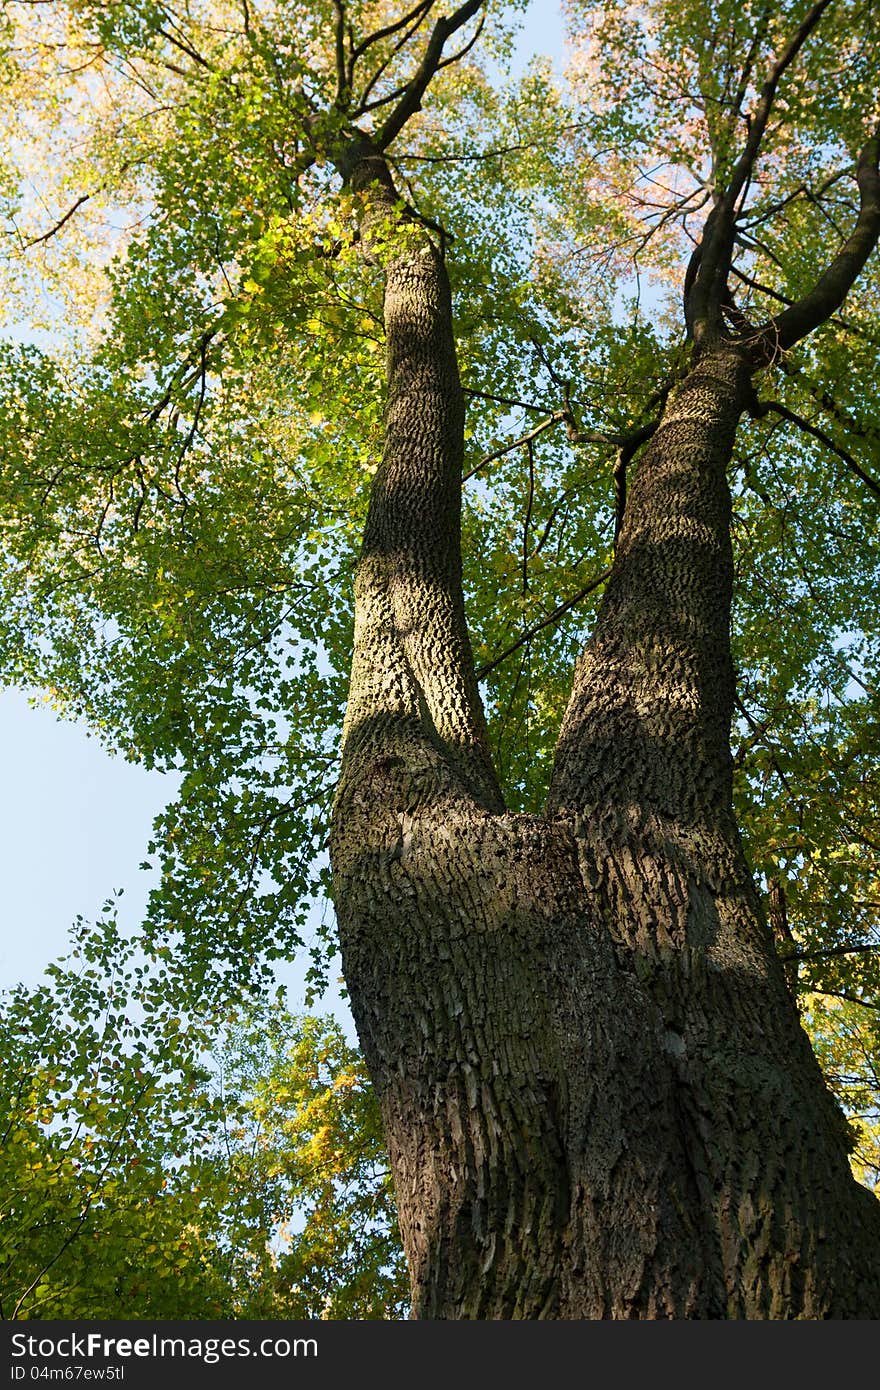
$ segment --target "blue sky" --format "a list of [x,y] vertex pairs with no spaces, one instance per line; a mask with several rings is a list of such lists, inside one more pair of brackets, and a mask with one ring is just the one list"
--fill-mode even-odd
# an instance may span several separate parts
[[176,790],[172,780],[109,755],[83,726],[60,719],[38,696],[33,706],[21,691],[0,690],[0,762],[5,769],[7,793],[0,804],[4,930],[0,936],[0,979],[4,984],[20,979],[33,984],[47,962],[65,950],[68,929],[78,914],[94,919],[108,895],[123,888],[122,917],[134,926],[141,918],[148,890],[148,875],[137,870],[146,850],[153,818]]
[[[4,690],[0,692],[0,764],[6,772],[5,795],[0,804],[0,882],[2,886],[2,929],[0,933],[0,988],[20,980],[34,985],[47,964],[66,950],[69,929],[78,915],[93,921],[110,895],[122,890],[120,920],[133,929],[141,919],[151,878],[137,867],[145,856],[153,819],[176,791],[176,780],[109,755],[82,725],[61,720],[37,692],[31,699],[20,691]],[[537,51],[559,55],[563,44],[560,11],[554,0],[531,0],[518,49],[520,62]],[[301,1004],[300,971],[287,974],[294,1008]],[[337,998],[329,996],[324,1005],[339,1007]]]

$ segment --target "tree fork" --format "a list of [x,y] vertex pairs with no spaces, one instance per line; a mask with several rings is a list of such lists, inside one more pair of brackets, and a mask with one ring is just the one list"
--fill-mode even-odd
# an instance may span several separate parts
[[384,455],[374,479],[357,576],[354,656],[330,851],[343,960],[361,1042],[382,1106],[417,1318],[804,1318],[877,1316],[880,1311],[880,1206],[849,1174],[847,1127],[824,1084],[795,1010],[743,852],[732,812],[730,609],[733,577],[727,468],[757,362],[744,344],[706,334],[634,470],[615,556],[593,635],[578,662],[543,817],[507,813],[491,761],[464,614],[460,545],[463,408],[444,260],[429,236],[403,209],[381,149],[358,134],[336,162],[361,202],[362,246],[384,276],[388,382]]

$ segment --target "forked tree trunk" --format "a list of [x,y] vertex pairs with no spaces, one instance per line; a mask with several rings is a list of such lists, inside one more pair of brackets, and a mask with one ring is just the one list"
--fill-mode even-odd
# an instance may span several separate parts
[[[633,478],[617,556],[593,636],[579,661],[544,816],[508,814],[492,768],[464,619],[459,532],[463,413],[444,265],[429,240],[412,230],[385,264],[388,355],[387,442],[374,485],[357,578],[355,651],[331,848],[345,975],[365,1056],[382,1103],[416,1316],[431,1318],[867,1317],[880,1315],[880,1204],[849,1175],[846,1125],[824,1084],[786,987],[732,819],[729,739],[733,686],[728,636],[732,572],[726,471],[750,373],[729,346],[704,355],[675,395]],[[374,170],[361,170],[360,185],[388,209],[392,192]]]

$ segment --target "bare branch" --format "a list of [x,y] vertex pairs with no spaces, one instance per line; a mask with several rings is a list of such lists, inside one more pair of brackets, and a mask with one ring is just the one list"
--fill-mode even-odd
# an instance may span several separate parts
[[434,0],[420,0],[420,2],[399,19],[370,34],[353,49],[352,56],[355,61],[373,45],[392,35],[408,25],[415,19],[424,17],[424,14],[432,8]]
[[498,656],[478,669],[475,676],[478,680],[482,679],[544,628],[557,621],[609,578],[611,572],[610,568],[603,571],[575,595],[561,604],[540,621],[524,631],[521,636]]
[[733,169],[728,185],[706,221],[699,257],[692,262],[689,274],[690,283],[686,307],[688,326],[696,341],[718,331],[731,257],[733,232],[738,202],[751,178],[782,76],[794,60],[832,0],[817,0],[771,68],[764,83],[755,109],[750,116],[746,144]]
[[68,210],[49,230],[25,243],[23,249],[26,250],[48,240],[62,229],[79,208],[93,196],[92,194],[84,194],[77,199]]
[[880,1003],[871,1001],[845,991],[839,991],[824,989],[820,989],[807,985],[806,990],[812,994],[818,994],[824,997],[838,999],[874,1011],[880,1011]]
[[480,11],[486,0],[467,0],[451,16],[440,18],[435,25],[425,50],[421,64],[401,99],[385,122],[374,143],[383,151],[399,133],[413,114],[420,109],[422,97],[441,63],[445,44],[449,38]]
[[808,961],[857,954],[869,954],[880,951],[880,944],[870,944],[866,945],[840,946],[822,948],[806,951],[799,951],[781,956],[782,960]]
[[480,459],[462,478],[462,483],[466,482],[484,466],[523,445],[527,445],[537,436],[552,426],[567,418],[567,411],[556,411],[530,431],[520,436],[507,445],[501,447]]
[[768,401],[757,403],[752,412],[755,418],[761,418],[772,412],[787,420],[822,443],[845,463],[849,469],[880,498],[880,484],[859,465],[850,453],[836,444],[834,440],[821,429],[778,402]]
[[547,406],[525,402],[519,399],[492,394],[462,386],[463,395],[514,408],[521,409],[536,413],[547,414]]
[[214,71],[214,66],[185,39],[177,37],[164,28],[159,28],[156,32],[164,38],[176,48],[188,56],[199,66],[208,71]]

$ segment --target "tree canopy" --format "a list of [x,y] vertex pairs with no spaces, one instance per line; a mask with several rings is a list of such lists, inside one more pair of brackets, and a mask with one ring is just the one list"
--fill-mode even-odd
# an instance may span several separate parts
[[[852,1121],[855,1172],[871,1185],[880,1177],[879,983],[880,784],[876,767],[880,446],[873,409],[880,361],[877,261],[880,30],[874,8],[859,2],[569,4],[565,69],[540,56],[512,77],[506,70],[523,5],[222,0],[9,3],[0,31],[3,128],[0,384],[0,658],[6,682],[51,688],[60,710],[84,717],[123,756],[183,772],[180,794],[158,820],[147,858],[160,869],[140,948],[173,952],[181,998],[196,1012],[209,991],[229,999],[267,983],[273,961],[311,947],[315,989],[325,980],[334,940],[330,913],[316,935],[310,906],[327,890],[326,839],[352,645],[351,579],[383,430],[384,344],[381,299],[382,228],[364,253],[360,195],[345,176],[345,144],[361,131],[388,160],[408,221],[438,238],[448,264],[467,413],[463,530],[464,596],[496,765],[513,810],[541,805],[575,659],[607,577],[624,508],[627,474],[714,311],[728,331],[754,338],[773,366],[738,437],[733,467],[735,791],[739,819],[785,967],[826,1073]],[[171,1221],[171,1244],[205,1218],[227,1236],[229,1217],[193,1211],[168,1171],[172,1196],[135,1202],[137,1222]],[[42,1099],[16,1140],[29,1151],[61,1144],[56,1165],[72,1163],[69,1134],[42,1118]],[[711,288],[722,273],[737,291],[713,311]],[[162,1008],[155,1023],[156,1075],[164,1066]],[[122,1120],[108,1111],[102,1143],[114,1145]],[[729,266],[718,227],[733,226]]]

